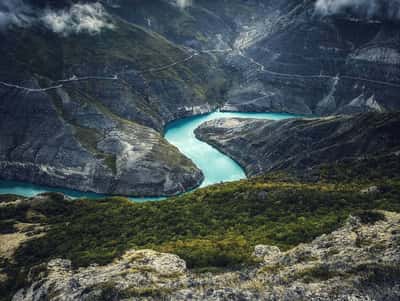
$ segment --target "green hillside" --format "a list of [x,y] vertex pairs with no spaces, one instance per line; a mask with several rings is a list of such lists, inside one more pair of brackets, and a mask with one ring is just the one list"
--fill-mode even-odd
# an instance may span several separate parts
[[[342,163],[332,166],[325,166],[320,169],[320,180],[316,182],[305,181],[287,174],[272,174],[246,181],[217,185],[162,202],[134,203],[124,199],[116,198],[95,201],[91,200],[68,201],[59,195],[49,195],[46,201],[23,202],[16,206],[12,204],[0,207],[2,232],[13,233],[20,223],[37,223],[48,226],[47,234],[22,245],[17,251],[14,263],[6,262],[11,279],[22,279],[29,267],[59,257],[71,259],[75,266],[86,266],[93,263],[106,264],[130,248],[149,248],[177,254],[187,261],[189,267],[199,270],[219,268],[232,268],[256,263],[251,255],[254,245],[261,244],[277,245],[282,249],[289,249],[303,242],[307,242],[324,233],[328,233],[339,227],[350,214],[356,214],[366,220],[380,218],[373,210],[379,209],[400,212],[400,166],[396,155],[379,158],[369,158],[358,162]],[[1,203],[9,202],[18,197],[12,196],[1,196]],[[352,176],[352,170],[357,170],[357,176]],[[370,193],[364,191],[374,186]]]

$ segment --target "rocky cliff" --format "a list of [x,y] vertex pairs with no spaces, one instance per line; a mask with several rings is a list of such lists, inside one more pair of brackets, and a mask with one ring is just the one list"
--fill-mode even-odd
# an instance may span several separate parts
[[398,130],[400,126],[400,113],[367,113],[350,116],[338,116],[322,118],[296,119],[279,121],[248,119],[223,119],[206,122],[195,131],[198,138],[211,144],[230,156],[242,165],[250,176],[256,175],[272,170],[287,170],[304,172],[319,165],[349,159],[357,160],[364,157],[371,157],[394,153],[399,154],[400,148],[400,136]]
[[55,259],[31,271],[30,276],[31,286],[16,292],[13,301],[66,300],[292,300],[396,300],[400,297],[400,235],[400,215],[388,212],[376,212],[370,216],[350,217],[344,226],[330,234],[320,236],[310,243],[301,245],[287,252],[282,252],[276,247],[262,245],[256,246],[253,256],[259,258],[259,264],[254,268],[217,274],[196,274],[187,270],[185,262],[175,255],[160,253],[148,250],[133,250],[128,252],[119,259],[106,266],[95,265],[85,268],[73,269],[70,260]]
[[351,114],[356,112],[373,111],[389,111],[399,109],[399,104],[396,96],[399,92],[399,24],[391,19],[359,16],[356,9],[344,14],[339,13],[325,14],[318,11],[314,1],[281,0],[264,2],[263,18],[243,28],[234,43],[234,50],[227,60],[227,65],[238,71],[241,75],[239,82],[232,86],[227,95],[228,100],[223,110],[240,111],[266,111],[326,115],[341,113]]
[[[201,172],[175,148],[168,144],[162,137],[163,126],[169,121],[189,115],[209,112],[216,106],[219,90],[223,85],[219,71],[208,67],[214,65],[211,59],[186,50],[157,34],[125,21],[99,4],[70,4],[58,2],[49,11],[36,6],[30,7],[29,14],[39,14],[34,19],[70,17],[72,21],[63,23],[66,32],[54,32],[58,27],[50,27],[43,21],[31,21],[26,14],[28,24],[10,24],[8,28],[1,28],[0,65],[0,152],[1,178],[17,180],[94,192],[143,196],[173,195],[196,187],[202,180]],[[100,32],[90,32],[97,21],[107,24]],[[74,24],[77,13],[81,14],[82,24]]]

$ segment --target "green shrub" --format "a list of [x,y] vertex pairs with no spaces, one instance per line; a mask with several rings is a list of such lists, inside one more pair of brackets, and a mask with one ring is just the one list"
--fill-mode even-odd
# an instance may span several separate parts
[[359,211],[355,213],[355,216],[359,218],[363,224],[373,224],[379,221],[381,221],[385,220],[385,216],[383,213],[375,211],[367,210],[365,211]]

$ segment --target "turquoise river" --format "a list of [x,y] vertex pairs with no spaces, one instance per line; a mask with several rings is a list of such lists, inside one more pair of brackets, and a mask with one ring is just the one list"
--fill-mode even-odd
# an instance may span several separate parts
[[[198,140],[194,134],[194,130],[201,124],[207,121],[220,118],[232,118],[230,117],[267,119],[278,120],[297,117],[293,115],[282,113],[253,113],[219,112],[214,112],[209,114],[191,117],[175,121],[167,125],[165,132],[165,137],[171,144],[175,145],[178,149],[195,163],[202,171],[205,178],[201,186],[203,187],[217,183],[238,180],[246,178],[245,172],[237,163],[208,144]],[[26,183],[10,181],[0,181],[0,194],[14,194],[29,197],[48,191],[62,192],[71,197],[76,198],[95,198],[104,197],[106,196],[93,193],[81,192],[59,188],[54,188]],[[136,201],[162,200],[164,198],[131,198]]]

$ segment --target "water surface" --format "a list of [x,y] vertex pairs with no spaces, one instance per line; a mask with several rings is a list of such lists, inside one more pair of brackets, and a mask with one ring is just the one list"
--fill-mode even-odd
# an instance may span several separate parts
[[[246,179],[246,174],[240,165],[230,158],[206,143],[198,140],[194,134],[194,130],[201,124],[207,121],[220,118],[249,118],[278,120],[296,117],[294,115],[282,113],[253,113],[219,112],[214,112],[206,115],[196,116],[183,119],[170,123],[165,130],[165,138],[196,164],[198,168],[202,170],[205,177],[204,181],[200,187],[203,187],[217,183]],[[28,197],[34,196],[43,192],[61,192],[73,198],[101,198],[106,196],[101,194],[81,192],[62,188],[54,188],[26,183],[13,181],[0,181],[0,194],[15,194]],[[130,198],[137,202],[161,200],[165,198]]]
[[260,113],[215,112],[210,114],[186,118],[170,123],[166,128],[165,137],[169,142],[177,147],[180,151],[194,162],[202,171],[205,177],[204,181],[201,186],[202,187],[222,182],[234,181],[247,178],[245,172],[241,166],[229,157],[223,154],[213,147],[206,143],[198,140],[195,136],[194,131],[197,127],[203,123],[214,119],[235,117],[244,118],[271,119],[275,120],[286,119],[295,116],[290,114]]

